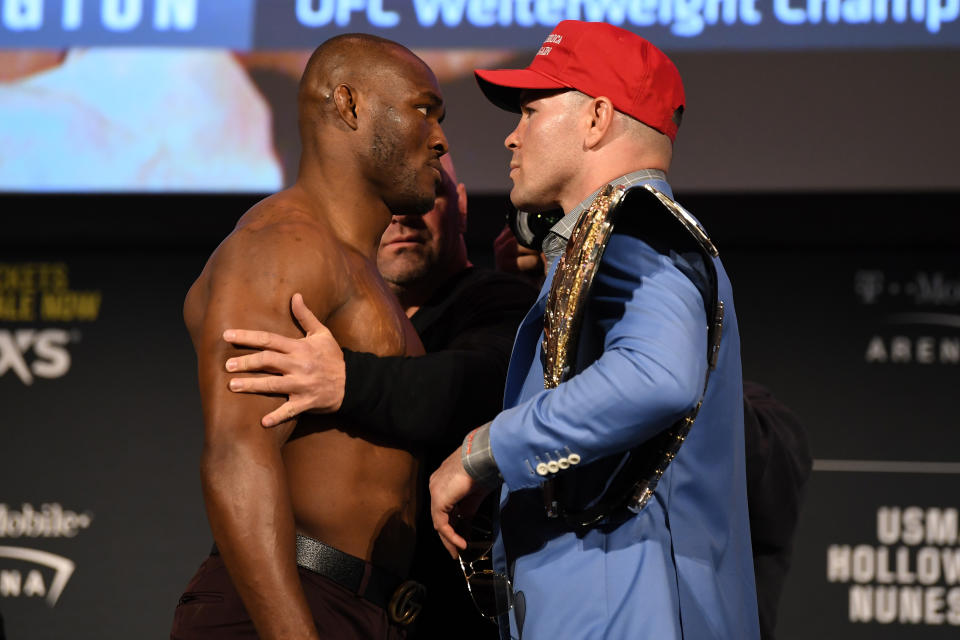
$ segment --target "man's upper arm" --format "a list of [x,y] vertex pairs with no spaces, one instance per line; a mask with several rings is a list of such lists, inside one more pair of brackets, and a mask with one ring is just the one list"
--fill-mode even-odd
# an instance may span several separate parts
[[613,235],[593,288],[595,322],[605,330],[602,356],[555,389],[540,391],[526,401],[500,414],[490,426],[490,443],[498,466],[510,490],[536,486],[542,479],[534,473],[537,457],[545,461],[573,451],[586,463],[635,447],[663,430],[692,407],[702,391],[706,372],[706,318],[702,296],[694,284],[665,256],[634,237]]
[[200,333],[196,342],[201,395],[203,403],[206,441],[209,445],[244,437],[282,443],[289,435],[294,422],[278,430],[262,429],[259,418],[281,405],[285,398],[263,395],[230,393],[227,386],[229,379],[237,375],[225,371],[224,364],[229,357],[250,353],[249,349],[240,349],[224,341],[221,336],[225,329],[238,326],[255,326],[265,331],[298,338],[304,335],[292,318],[289,301],[293,293],[302,291],[306,303],[320,318],[325,318],[330,308],[330,297],[320,282],[307,282],[307,270],[302,259],[291,251],[292,245],[284,236],[292,230],[281,228],[231,237],[218,249],[209,278],[209,292]]

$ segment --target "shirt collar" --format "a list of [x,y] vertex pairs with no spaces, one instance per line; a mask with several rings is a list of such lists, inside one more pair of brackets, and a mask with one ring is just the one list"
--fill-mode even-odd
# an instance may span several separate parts
[[[562,254],[573,230],[581,214],[587,209],[602,187],[600,187],[581,202],[555,224],[551,228],[543,242],[542,249],[549,265]],[[628,188],[641,184],[656,182],[663,183],[657,186],[669,196],[673,197],[666,179],[665,172],[655,169],[645,169],[629,173],[610,182],[614,187],[623,186]]]

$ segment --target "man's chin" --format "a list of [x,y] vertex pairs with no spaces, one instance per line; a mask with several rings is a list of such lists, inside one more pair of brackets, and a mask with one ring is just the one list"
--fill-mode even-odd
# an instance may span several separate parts
[[524,211],[541,211],[550,208],[537,202],[532,198],[514,188],[510,193],[510,198],[511,202],[516,209]]
[[400,290],[413,288],[420,282],[422,281],[424,274],[419,272],[402,272],[384,278],[388,284]]
[[529,192],[514,185],[510,192],[510,202],[513,203],[513,206],[522,211],[542,211],[549,207],[540,202],[541,198],[537,198]]
[[405,286],[415,282],[422,278],[430,267],[421,256],[411,255],[408,251],[403,251],[392,256],[384,255],[378,262],[378,267],[386,282],[400,286]]
[[431,177],[417,195],[417,199],[416,207],[411,209],[408,213],[421,215],[427,213],[433,209],[440,185],[442,184],[442,180],[435,180]]
[[433,208],[435,201],[436,193],[432,185],[429,190],[419,190],[415,193],[405,193],[395,200],[388,203],[390,211],[393,215],[422,215],[427,213]]

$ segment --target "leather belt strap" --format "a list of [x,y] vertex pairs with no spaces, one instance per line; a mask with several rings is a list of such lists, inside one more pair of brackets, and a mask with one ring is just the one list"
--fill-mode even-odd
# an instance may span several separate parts
[[386,610],[394,593],[404,580],[363,560],[309,537],[297,534],[296,541],[297,565],[330,579],[359,596]]
[[[298,566],[330,579],[351,592],[388,611],[395,622],[406,624],[412,621],[412,617],[405,622],[402,609],[396,613],[398,598],[406,600],[419,599],[418,595],[422,595],[423,587],[415,582],[407,581],[354,556],[341,551],[320,541],[297,533],[296,538],[296,560]],[[210,555],[219,555],[219,551],[215,543]],[[408,606],[414,604],[404,602]]]

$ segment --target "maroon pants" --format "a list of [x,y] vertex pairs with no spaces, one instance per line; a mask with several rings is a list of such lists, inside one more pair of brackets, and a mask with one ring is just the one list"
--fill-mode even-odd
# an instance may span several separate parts
[[[258,638],[257,633],[219,555],[212,555],[205,560],[191,580],[176,609],[170,636],[171,640],[208,640]],[[403,640],[406,634],[401,627],[391,622],[385,610],[358,596],[331,580],[301,567],[297,569],[316,626],[321,638],[335,640],[375,639],[380,640]]]

